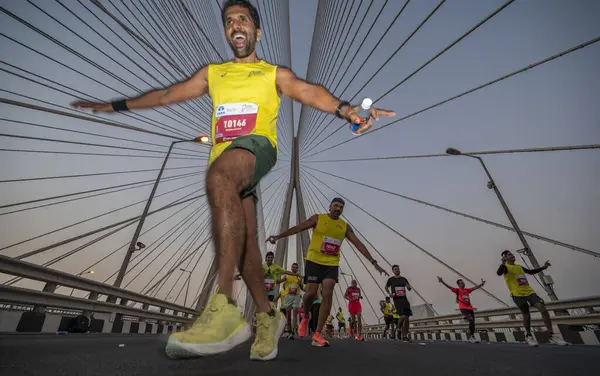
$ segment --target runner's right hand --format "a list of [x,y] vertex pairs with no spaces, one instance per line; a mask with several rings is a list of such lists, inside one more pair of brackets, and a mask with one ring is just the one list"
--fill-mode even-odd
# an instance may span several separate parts
[[266,242],[270,242],[272,244],[276,244],[276,243],[278,239],[277,237],[272,235],[267,238]]
[[100,112],[114,112],[113,107],[112,109],[112,104],[108,103],[97,103],[93,102],[79,101],[80,102],[75,102],[71,104],[71,107],[78,109],[91,109],[93,113]]

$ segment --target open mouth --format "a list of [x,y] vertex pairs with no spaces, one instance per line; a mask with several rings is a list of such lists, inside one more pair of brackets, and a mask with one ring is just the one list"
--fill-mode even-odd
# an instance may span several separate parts
[[243,33],[239,32],[236,32],[232,34],[232,41],[235,47],[240,47],[244,45],[245,45],[247,39],[245,35]]

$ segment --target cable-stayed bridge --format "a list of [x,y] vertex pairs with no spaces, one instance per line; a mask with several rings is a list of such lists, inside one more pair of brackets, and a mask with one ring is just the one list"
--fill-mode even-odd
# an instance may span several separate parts
[[[163,356],[166,334],[189,326],[214,289],[217,273],[203,180],[210,146],[202,137],[210,134],[212,105],[209,97],[163,108],[107,115],[80,111],[69,106],[75,100],[102,101],[133,96],[186,79],[204,65],[231,59],[216,1],[28,0],[1,3],[0,120],[0,278],[1,365],[13,374],[159,374],[269,372],[362,373],[373,368],[447,375],[465,371],[483,375],[518,370],[535,374],[596,374],[592,360],[600,343],[598,255],[600,135],[596,98],[600,97],[600,28],[593,18],[600,6],[583,0],[578,8],[559,3],[500,1],[478,3],[441,1],[333,0],[308,1],[256,0],[263,28],[257,54],[271,63],[291,67],[298,75],[329,89],[335,96],[356,103],[368,95],[380,107],[396,110],[398,116],[380,121],[365,135],[354,137],[342,120],[283,99],[278,120],[279,162],[261,184],[258,217],[261,252],[274,251],[276,263],[287,267],[303,259],[311,232],[270,245],[264,239],[327,209],[333,196],[346,200],[344,218],[386,271],[397,263],[414,288],[409,297],[415,312],[411,326],[411,345],[384,339],[380,307],[386,278],[379,276],[352,245],[344,245],[333,307],[346,309],[343,293],[354,278],[363,290],[367,342],[336,340],[322,352],[303,341],[280,341],[280,355],[274,363],[248,363],[248,345],[216,358],[174,362]],[[526,348],[520,315],[496,270],[503,249],[511,249],[525,267],[535,268],[550,259],[552,267],[531,280],[551,311],[556,333],[575,346],[564,349],[543,344],[549,339],[536,312],[532,324],[540,349]],[[475,295],[479,344],[465,344],[467,324],[456,310],[455,296],[436,281],[439,275],[451,284],[460,277],[469,285],[488,281]],[[234,284],[240,309],[250,321],[255,308],[242,281]],[[79,314],[91,318],[89,333],[59,336]]]

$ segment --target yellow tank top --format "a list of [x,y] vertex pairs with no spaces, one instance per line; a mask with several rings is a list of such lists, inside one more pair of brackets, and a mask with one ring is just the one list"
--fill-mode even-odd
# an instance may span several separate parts
[[333,318],[334,320],[333,316],[329,315],[326,320],[326,324],[329,325],[333,325]]
[[393,307],[391,303],[387,303],[387,301],[384,306],[384,315],[391,315]]
[[208,69],[208,92],[212,100],[213,110],[211,127],[212,147],[209,159],[209,165],[230,145],[233,139],[249,134],[265,136],[276,149],[277,145],[277,130],[276,123],[279,110],[280,100],[276,85],[276,77],[277,67],[262,60],[258,63],[245,64],[230,62],[219,64],[209,64]]
[[284,295],[288,294],[293,295],[298,295],[300,292],[300,278],[295,276],[285,275],[284,288]]
[[343,312],[338,312],[337,315],[337,320],[340,322],[345,323],[345,321],[344,317]]
[[329,266],[339,266],[341,246],[346,234],[347,226],[346,222],[340,219],[335,220],[330,218],[327,214],[319,214],[317,224],[312,233],[312,237],[307,254],[306,260],[322,265]]
[[394,308],[392,312],[393,318],[397,319],[398,318],[400,317],[397,312],[396,308]]
[[535,293],[529,284],[527,277],[524,271],[522,266],[517,264],[513,265],[505,264],[507,268],[507,272],[504,276],[507,286],[512,296],[528,296]]

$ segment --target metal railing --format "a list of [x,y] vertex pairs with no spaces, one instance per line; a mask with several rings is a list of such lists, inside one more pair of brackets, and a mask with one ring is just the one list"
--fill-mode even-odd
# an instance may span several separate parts
[[[192,322],[197,312],[193,309],[100,282],[34,264],[6,256],[0,255],[0,272],[25,279],[46,282],[43,291],[6,285],[0,285],[0,302],[35,306],[34,310],[43,313],[46,307],[65,308],[92,313],[106,313],[131,316],[141,319],[158,320],[174,323],[186,324]],[[62,286],[90,292],[88,299],[58,294],[54,292],[58,286]],[[110,296],[121,300],[117,304],[98,300],[101,295]],[[141,309],[128,304],[132,302],[143,304]]]
[[[596,310],[600,307],[600,295],[580,298],[555,301],[546,303],[546,308],[551,312],[556,314],[552,317],[553,325],[600,325],[600,311]],[[522,327],[522,321],[515,316],[522,312],[516,307],[476,311],[477,330],[486,329],[490,330],[517,328]],[[468,324],[461,313],[414,320],[410,321],[410,331],[418,333],[432,333],[444,331],[464,331],[468,329]],[[376,334],[383,332],[386,325],[378,324],[362,327],[365,332]],[[539,327],[544,326],[542,319],[533,317],[531,323],[532,327]],[[559,315],[566,310],[581,310],[583,308],[584,314],[564,315]],[[532,314],[536,313],[536,309],[532,309]]]

